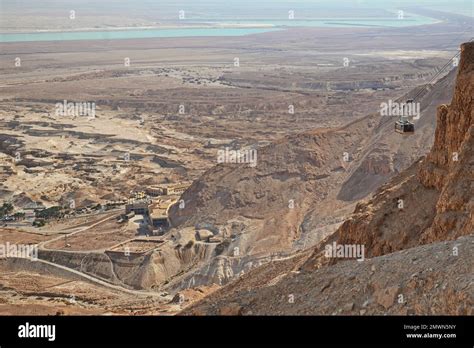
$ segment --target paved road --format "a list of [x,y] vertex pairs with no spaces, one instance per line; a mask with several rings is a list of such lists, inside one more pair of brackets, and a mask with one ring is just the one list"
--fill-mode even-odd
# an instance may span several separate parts
[[100,220],[97,222],[89,226],[85,226],[75,231],[68,234],[62,234],[59,236],[55,238],[45,241],[42,242],[38,244],[38,247],[41,251],[41,249],[50,250],[58,250],[56,249],[50,249],[46,248],[46,244],[56,241],[60,239],[64,239],[65,235],[70,236],[83,232],[96,226],[104,222],[116,217],[116,215],[114,214],[112,215]]
[[[160,293],[135,290],[127,289],[117,285],[111,284],[107,282],[92,276],[68,267],[48,261],[39,258],[36,262],[41,262],[74,274],[86,279],[98,285],[106,287],[115,290],[123,292],[134,295],[143,296],[158,296],[163,298]],[[92,252],[102,252],[106,249],[94,250],[90,250],[82,252],[65,250],[51,249],[46,249],[46,244],[64,238],[64,234],[57,237],[47,241],[42,242],[38,244],[38,249],[40,250],[57,251],[69,253],[78,253],[89,254]],[[115,213],[89,226],[83,227],[67,235],[69,236],[83,232],[111,219],[116,217]]]
[[[128,289],[117,285],[112,284],[100,279],[74,269],[55,263],[41,259],[33,262],[38,262],[52,266],[62,270],[76,275],[97,285],[132,295],[141,296],[148,296],[159,297],[164,300],[169,300],[160,293],[154,292],[135,290]],[[104,252],[106,249],[83,251],[85,252],[77,251],[50,249],[46,248],[46,244],[56,241],[60,239],[64,239],[65,235],[63,233],[57,237],[46,241],[41,242],[37,245],[39,250],[57,251],[69,253],[82,254],[89,254],[93,252]],[[115,213],[96,222],[91,225],[82,227],[76,230],[73,227],[73,231],[66,236],[71,236],[85,231],[116,217]]]
[[45,260],[39,259],[35,261],[32,261],[28,259],[22,259],[31,262],[36,262],[48,265],[59,269],[73,274],[78,276],[97,285],[98,285],[114,290],[122,292],[133,295],[144,296],[150,296],[159,297],[165,299],[162,295],[162,293],[144,291],[127,289],[117,285],[112,284],[97,278],[76,270],[71,268],[54,263]]

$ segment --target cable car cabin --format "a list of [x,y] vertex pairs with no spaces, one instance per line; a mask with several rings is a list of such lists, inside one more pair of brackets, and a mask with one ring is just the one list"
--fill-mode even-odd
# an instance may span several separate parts
[[415,130],[414,123],[410,122],[408,119],[407,115],[405,115],[405,110],[407,114],[410,114],[410,106],[414,103],[414,99],[410,99],[408,100],[407,100],[404,108],[402,114],[399,119],[395,124],[395,131],[402,134],[413,134]]
[[402,134],[413,134],[415,130],[414,124],[410,122],[407,120],[400,120],[395,123],[395,131]]

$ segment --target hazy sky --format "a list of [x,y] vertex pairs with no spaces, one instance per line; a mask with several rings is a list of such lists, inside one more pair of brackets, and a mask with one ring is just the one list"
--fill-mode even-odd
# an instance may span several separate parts
[[291,9],[296,10],[301,10],[301,14],[308,16],[317,16],[319,11],[323,13],[331,8],[337,15],[337,10],[345,11],[349,9],[360,10],[366,8],[376,8],[384,10],[392,10],[397,8],[424,7],[469,15],[473,13],[473,0],[102,0],[98,1],[86,0],[0,0],[0,10],[9,12],[16,11],[19,16],[22,12],[30,14],[35,11],[43,14],[48,11],[56,11],[64,9],[81,9],[103,13],[116,13],[120,11],[129,11],[146,14],[150,11],[161,14],[165,17],[179,9],[183,9],[203,14],[207,13],[228,16],[254,12],[265,17],[265,9],[270,13],[274,11]]

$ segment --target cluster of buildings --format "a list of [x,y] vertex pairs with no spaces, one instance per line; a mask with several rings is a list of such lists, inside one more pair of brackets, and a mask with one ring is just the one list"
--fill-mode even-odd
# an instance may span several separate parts
[[[121,217],[121,221],[128,221],[136,215],[143,216],[144,221],[149,227],[148,229],[151,235],[160,235],[164,233],[169,229],[170,225],[168,217],[168,210],[171,205],[175,203],[181,194],[189,187],[189,183],[181,183],[148,187],[145,191],[137,193],[136,198],[130,200],[125,206],[125,212]],[[156,197],[161,197],[158,199],[152,199]]]
[[190,183],[179,183],[177,184],[166,184],[148,187],[142,191],[135,193],[133,198],[123,201],[110,201],[105,204],[96,204],[80,207],[72,207],[60,206],[47,208],[41,203],[32,202],[24,206],[22,211],[12,215],[0,216],[0,220],[4,223],[14,221],[21,220],[27,223],[32,223],[36,221],[39,212],[41,220],[45,220],[62,218],[66,218],[83,214],[89,214],[95,212],[100,209],[104,211],[116,208],[125,205],[125,212],[117,219],[121,223],[131,220],[136,215],[141,215],[146,226],[147,231],[151,234],[161,234],[165,232],[169,229],[170,225],[168,217],[168,210],[171,205],[175,203],[181,194],[189,187]]
[[154,197],[163,196],[180,195],[184,193],[184,191],[191,185],[188,183],[182,183],[180,184],[167,184],[148,187],[146,190],[146,192],[149,196]]

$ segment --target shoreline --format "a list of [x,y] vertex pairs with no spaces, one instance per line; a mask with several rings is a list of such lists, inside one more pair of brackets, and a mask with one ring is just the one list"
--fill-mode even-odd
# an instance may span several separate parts
[[[289,22],[293,21],[297,23],[300,22],[322,21],[323,25],[304,25],[300,26],[296,25],[287,25],[268,23],[262,23],[254,22],[250,23],[214,22],[198,22],[186,24],[170,24],[160,25],[138,26],[110,27],[92,27],[74,28],[42,29],[32,30],[28,29],[8,30],[0,30],[0,35],[19,34],[57,33],[106,32],[154,30],[180,30],[203,29],[274,29],[283,28],[287,29],[292,27],[299,28],[319,28],[328,27],[323,23],[331,23],[345,27],[389,27],[398,28],[398,26],[391,26],[389,22],[385,25],[371,25],[370,21],[388,20],[388,18],[381,19],[373,18],[314,18],[310,19],[301,19],[289,20]],[[416,23],[415,20],[413,24],[399,27],[411,27],[427,25],[434,25],[444,22],[443,20],[429,17],[432,21],[429,23]],[[368,21],[367,24],[354,23],[354,22]],[[275,19],[274,22],[282,22],[282,20]]]
[[89,27],[79,28],[57,29],[38,29],[34,31],[28,30],[20,30],[0,31],[0,34],[27,34],[50,33],[60,33],[93,32],[105,32],[126,31],[157,30],[177,30],[184,29],[182,30],[197,29],[259,29],[276,28],[276,26],[272,24],[241,24],[224,23],[220,24],[208,24],[184,25],[170,25],[148,26],[139,26],[117,27]]

